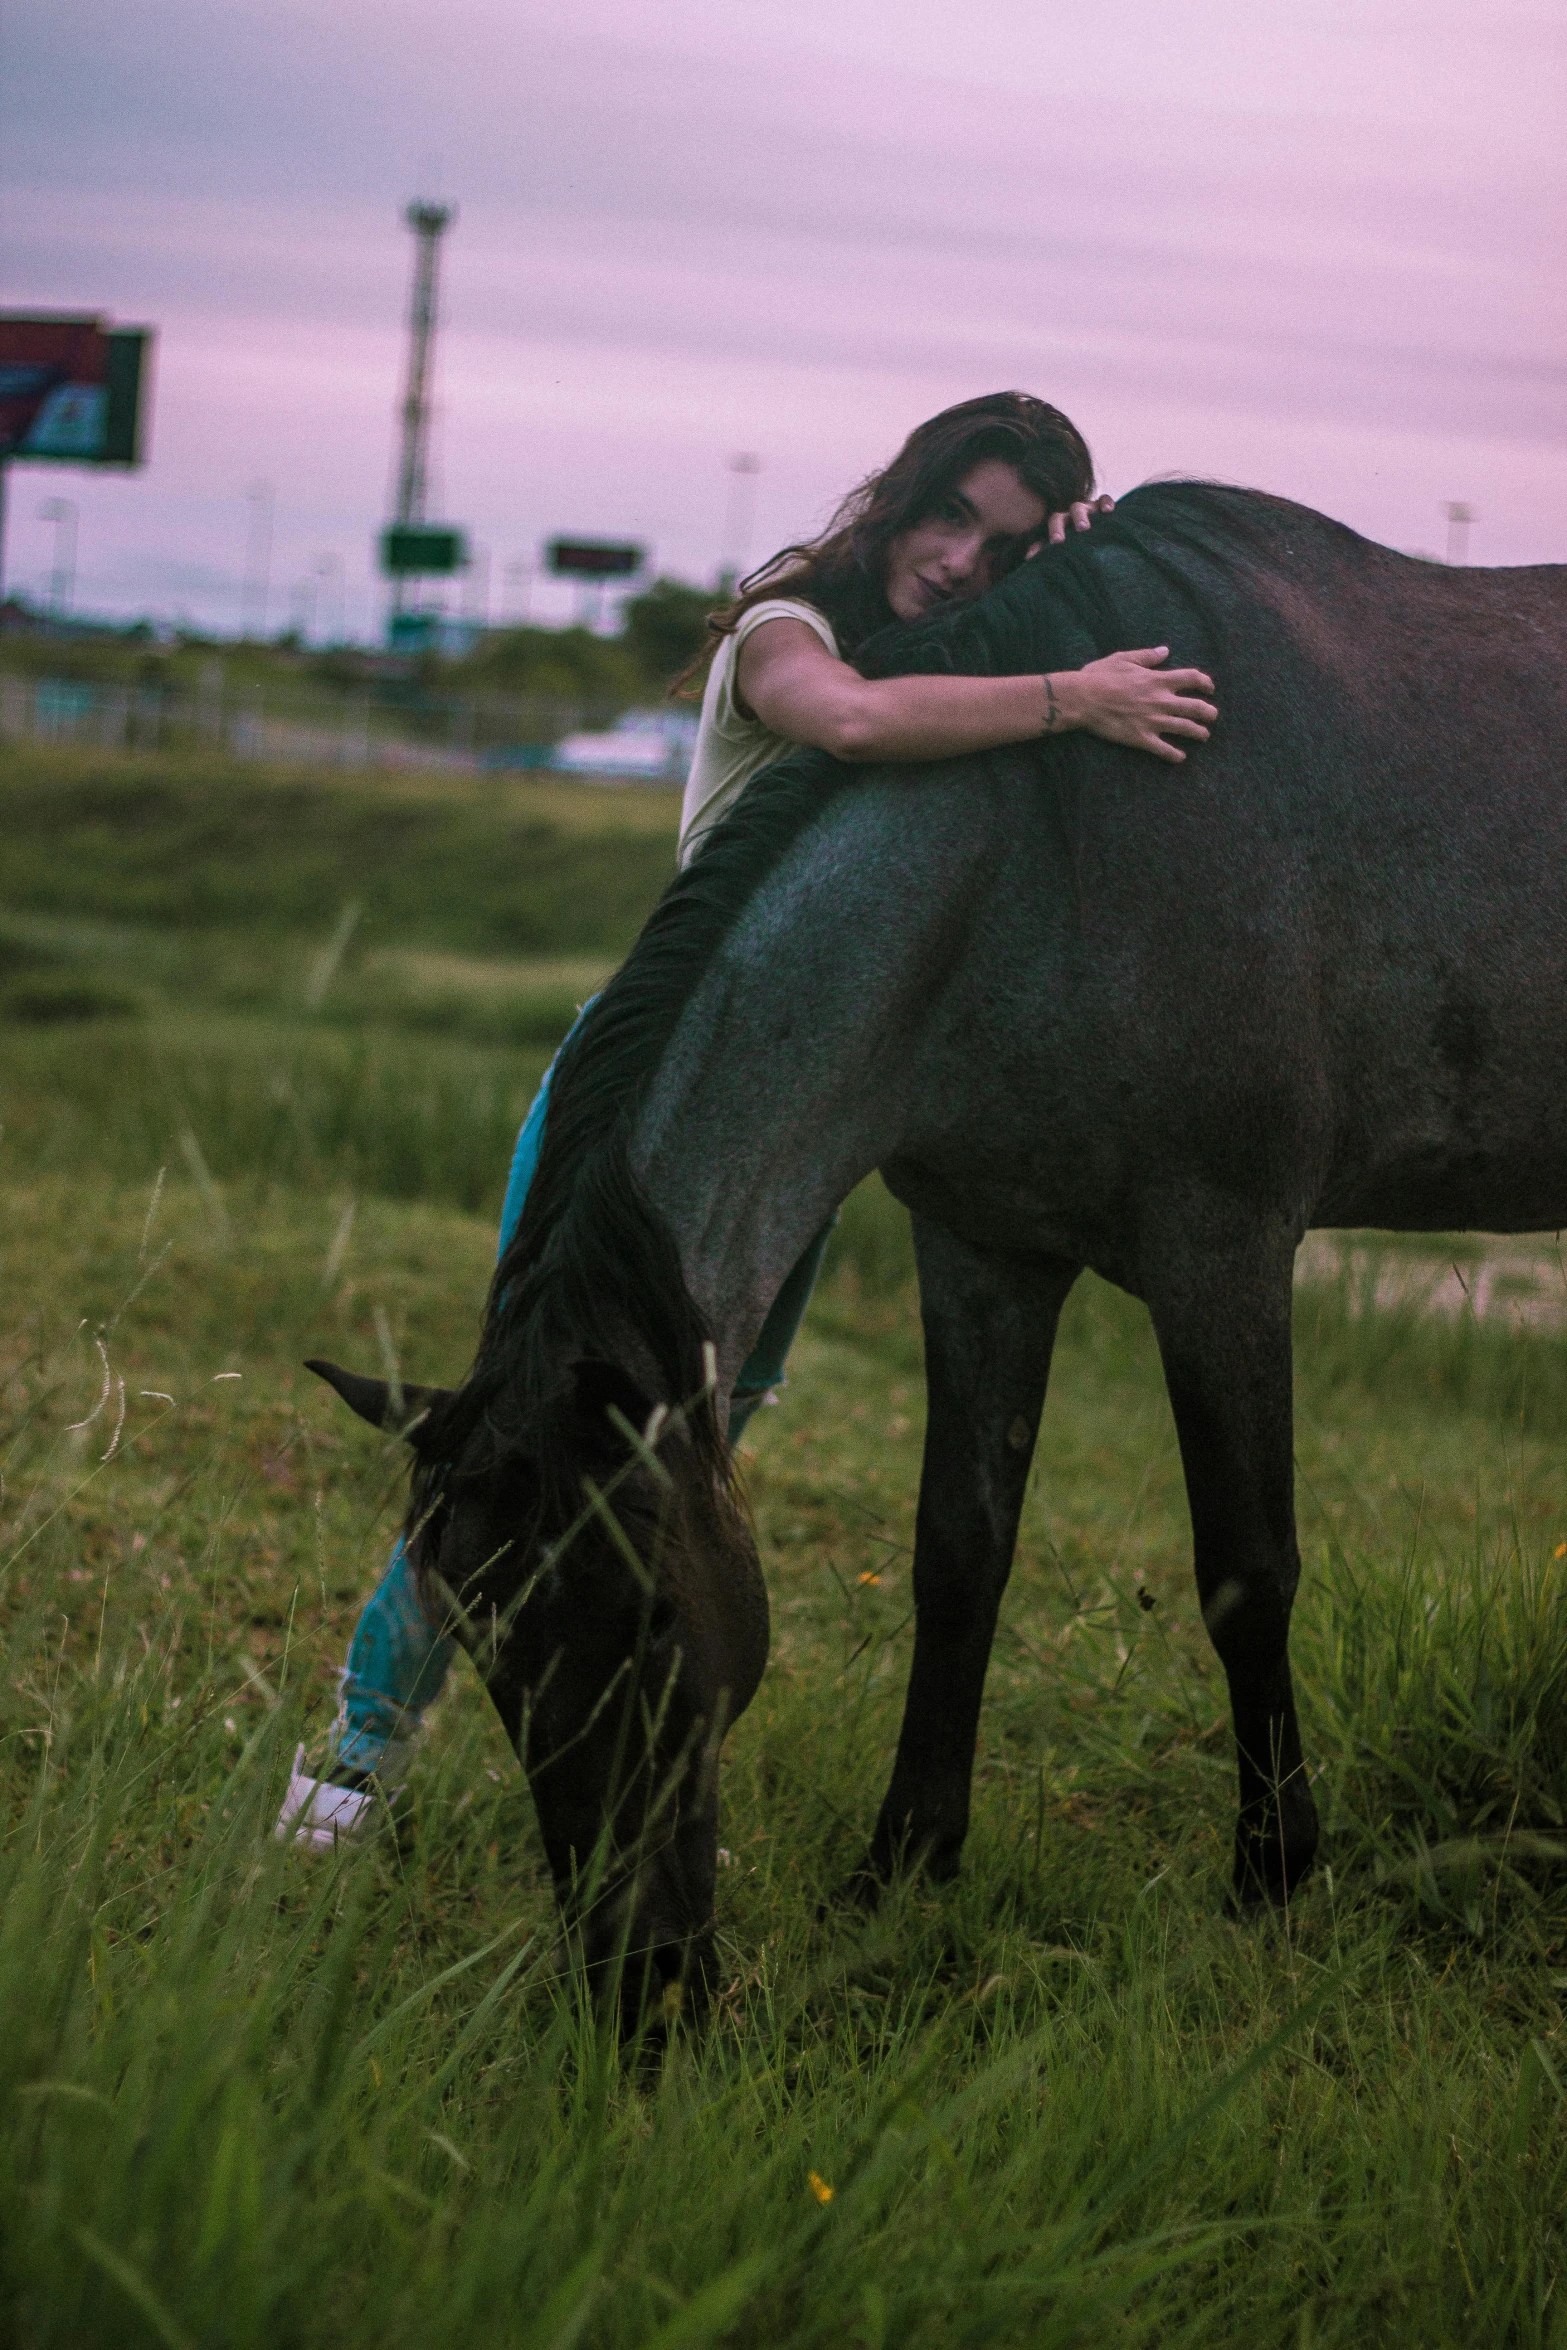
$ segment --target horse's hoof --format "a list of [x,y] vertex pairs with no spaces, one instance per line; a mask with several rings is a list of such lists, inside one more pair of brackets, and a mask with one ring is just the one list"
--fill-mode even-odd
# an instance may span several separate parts
[[1241,1920],[1286,1909],[1314,1870],[1317,1840],[1313,1817],[1310,1834],[1293,1843],[1281,1843],[1276,1832],[1262,1835],[1240,1828],[1236,1837],[1231,1892],[1225,1909],[1228,1915]]
[[836,1884],[818,1904],[817,1919],[822,1922],[849,1912],[868,1917],[878,1909],[886,1888],[885,1879],[867,1859]]

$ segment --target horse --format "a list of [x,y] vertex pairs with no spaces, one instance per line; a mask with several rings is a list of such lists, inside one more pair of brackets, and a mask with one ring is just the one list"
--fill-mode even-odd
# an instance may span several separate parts
[[1083,734],[921,766],[849,768],[802,751],[759,778],[656,907],[637,945],[560,1056],[535,1187],[490,1291],[474,1364],[459,1388],[407,1390],[315,1365],[375,1425],[407,1425],[414,1461],[408,1533],[427,1583],[467,1638],[528,1777],[566,1927],[599,1982],[634,1959],[643,1997],[701,1997],[712,1975],[720,1743],[760,1682],[769,1642],[766,1592],[727,1450],[725,1399],[784,1277],[848,1191],[874,1168],[911,1211],[929,1394],[913,1574],[916,1636],[890,1785],[849,1890],[865,1901],[901,1869],[950,1877],[964,1845],[980,1702],[1064,1300],[1085,1265],[1148,1305],[1179,1437],[1202,1618],[1228,1678],[1238,1781],[1231,1898],[1244,1909],[1288,1902],[1319,1842],[1287,1654],[1299,1565],[1293,1502],[1291,1311],[1294,1251],[1310,1227],[1540,1230],[1567,1217],[1567,567],[1463,571],[1396,554],[1305,508],[1257,492],[1166,481],[1141,487],[1072,546],[1042,552],[972,606],[878,637],[860,657],[866,672],[1034,673],[1156,641],[1217,679],[1221,722],[1179,770]]

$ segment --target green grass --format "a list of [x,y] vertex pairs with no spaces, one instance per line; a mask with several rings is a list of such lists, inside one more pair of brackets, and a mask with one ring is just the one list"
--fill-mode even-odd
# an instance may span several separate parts
[[1145,1314],[1092,1280],[1069,1304],[982,1725],[972,1840],[953,1887],[905,1889],[868,1925],[816,1910],[867,1834],[885,1781],[909,1652],[909,1551],[922,1422],[919,1337],[902,1215],[874,1185],[850,1201],[780,1409],[757,1416],[744,1464],[775,1613],[769,1675],[727,1749],[717,2014],[656,2064],[618,2053],[551,1970],[552,1907],[524,1785],[466,1668],[437,1715],[398,1832],[322,1866],[267,1838],[296,1738],[320,1729],[347,1634],[396,1523],[400,1461],[299,1367],[308,1352],[440,1380],[461,1372],[483,1295],[508,1128],[546,1047],[487,1040],[467,1020],[593,978],[578,938],[544,939],[535,962],[447,945],[434,910],[395,943],[349,950],[309,1008],[331,924],[294,926],[287,871],[267,919],[213,932],[92,907],[0,908],[0,934],[105,987],[113,926],[135,1014],[23,1022],[4,1044],[0,1770],[0,2338],[20,2344],[797,2345],[1528,2344],[1562,2339],[1567,1927],[1567,1348],[1403,1313],[1366,1319],[1334,1288],[1304,1294],[1297,1320],[1302,1589],[1295,1654],[1327,1863],[1288,1920],[1237,1925],[1222,1910],[1233,1795],[1224,1687],[1197,1618],[1175,1441]]
[[197,1164],[219,1180],[248,1177],[496,1211],[517,1126],[550,1051],[626,949],[672,869],[676,804],[668,792],[616,792],[503,779],[315,777],[191,760],[165,762],[11,750],[0,759],[0,827],[7,844],[0,912],[0,1110],[12,1169],[67,1171],[89,1163],[118,1179],[151,1181],[162,1164]]
[[6,843],[4,899],[10,911],[111,924],[122,933],[150,924],[200,940],[239,930],[249,941],[326,936],[347,904],[362,911],[360,938],[373,946],[425,945],[472,954],[620,956],[672,868],[677,796],[664,791],[610,791],[499,776],[386,778],[355,773],[303,773],[205,757],[124,759],[12,746],[0,753],[0,828]]

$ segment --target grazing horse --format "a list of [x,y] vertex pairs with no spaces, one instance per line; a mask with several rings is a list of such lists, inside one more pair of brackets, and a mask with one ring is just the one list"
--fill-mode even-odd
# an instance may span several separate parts
[[[784,1277],[840,1200],[873,1168],[913,1213],[930,1400],[915,1545],[915,1650],[892,1778],[856,1882],[865,1891],[905,1865],[951,1874],[966,1832],[978,1711],[1064,1298],[1085,1265],[1148,1303],[1187,1478],[1199,1601],[1230,1688],[1240,1783],[1233,1886],[1241,1903],[1287,1899],[1317,1848],[1286,1647],[1299,1566],[1292,1497],[1291,1300],[1295,1248],[1313,1225],[1517,1231],[1567,1223],[1567,567],[1462,572],[1398,556],[1311,512],[1255,493],[1168,482],[1134,492],[1088,536],[1023,566],[975,606],[878,639],[861,663],[872,672],[1039,673],[1152,641],[1217,678],[1223,721],[1179,772],[1084,734],[920,767],[850,769],[803,751],[758,780],[669,892],[558,1064],[541,1162],[518,1233],[497,1270],[474,1368],[456,1391],[408,1390],[415,1463],[410,1529],[427,1586],[454,1607],[529,1776],[556,1889],[594,1967],[637,1953],[647,1980],[704,1982],[711,1965],[719,1742],[763,1673],[769,1618],[753,1542],[730,1486],[723,1403]],[[395,1403],[380,1384],[321,1367],[357,1410],[384,1425]]]

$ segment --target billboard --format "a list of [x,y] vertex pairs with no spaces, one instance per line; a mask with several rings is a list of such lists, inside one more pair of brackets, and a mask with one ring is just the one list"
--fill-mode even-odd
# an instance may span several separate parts
[[383,531],[380,541],[381,569],[386,576],[399,577],[452,574],[468,567],[468,553],[464,532],[455,526],[417,523],[393,523]]
[[113,329],[97,316],[0,314],[0,460],[131,466],[141,463],[151,329]]
[[558,538],[549,541],[546,552],[549,571],[554,575],[599,580],[632,576],[640,570],[645,560],[646,548],[634,543]]

